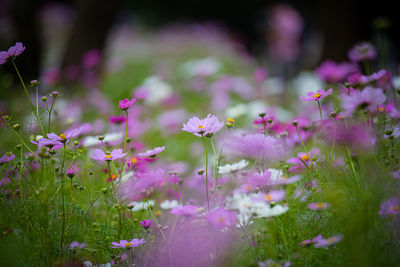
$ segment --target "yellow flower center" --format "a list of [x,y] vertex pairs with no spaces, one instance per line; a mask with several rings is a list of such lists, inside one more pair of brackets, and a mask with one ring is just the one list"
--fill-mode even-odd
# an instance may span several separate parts
[[60,137],[59,135],[60,139],[66,139],[66,135],[63,133],[64,134],[60,134]]
[[245,203],[244,203],[241,205],[245,208],[247,208],[249,206]]
[[130,160],[132,164],[135,164],[137,162],[137,158],[134,157],[133,156]]
[[155,214],[156,216],[160,216],[161,215],[161,211],[156,211]]
[[316,94],[312,95],[313,98],[317,98],[321,97],[321,94],[319,93],[314,93]]
[[107,155],[106,154],[105,159],[112,159],[112,155]]
[[309,158],[307,154],[305,154],[301,156],[301,159],[305,161],[309,160]]
[[382,112],[384,112],[384,107],[379,107],[379,111]]
[[132,243],[126,243],[125,247],[131,247],[132,245]]
[[328,240],[328,243],[332,243],[336,241],[337,240],[333,237],[329,237],[331,238],[328,238],[327,242]]
[[316,206],[318,209],[322,209],[324,207],[324,203],[317,203]]
[[198,126],[199,129],[203,129],[205,127],[201,125]]
[[226,221],[224,217],[219,217],[217,220],[219,223],[224,224]]
[[115,181],[117,179],[117,175],[116,174],[112,174],[111,176],[111,180]]
[[396,206],[393,206],[392,210],[393,208],[393,211],[398,211],[400,209],[398,205],[394,205]]
[[251,189],[251,185],[249,184],[248,183],[245,187],[246,192],[249,192]]
[[233,124],[235,122],[233,118],[229,118],[228,117],[227,122]]
[[271,195],[270,194],[266,194],[268,195],[265,195],[265,200],[267,201],[271,201],[272,199]]

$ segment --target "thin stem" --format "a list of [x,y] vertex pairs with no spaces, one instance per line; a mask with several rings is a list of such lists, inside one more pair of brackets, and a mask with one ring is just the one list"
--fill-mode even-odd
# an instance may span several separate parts
[[323,122],[322,113],[320,101],[317,101],[320,115],[321,125],[321,129],[323,126]]
[[163,231],[157,221],[157,220],[151,210],[151,208],[149,204],[148,205],[148,201],[146,201],[148,210],[150,213],[154,221],[163,237],[167,242],[167,239]]
[[62,164],[61,173],[61,188],[62,204],[63,214],[62,219],[63,217],[62,224],[62,230],[60,242],[60,251],[62,251],[64,238],[65,224],[65,207],[64,188],[64,169],[66,157],[66,145],[64,142],[64,152]]
[[206,182],[205,182],[206,184],[206,195],[208,211],[210,211],[209,199],[208,180],[208,155],[207,148],[204,137],[202,134],[202,138],[205,150],[206,158],[205,169],[206,167],[205,173],[206,171],[206,180],[205,178]]
[[[47,112],[49,113],[48,120],[48,132],[50,132],[51,122],[51,115],[53,108],[55,100],[54,96],[53,99],[53,100],[49,111]],[[47,104],[46,102],[46,106],[47,108]]]
[[309,154],[307,149],[302,139],[298,129],[298,128],[297,124],[295,127],[300,141],[303,147],[304,151],[308,157],[309,159],[311,164],[310,164],[313,170],[313,168],[312,159]]
[[31,100],[28,92],[24,82],[20,73],[13,59],[11,59],[11,61],[16,71],[22,85],[24,89],[26,95],[28,99],[32,109],[41,128],[43,135],[45,135],[45,131],[37,113],[35,112],[35,108]]
[[215,208],[215,198],[217,183],[217,179],[218,179],[216,171],[217,158],[216,157],[216,152],[213,140],[210,138],[211,143],[213,151],[214,158],[213,173],[214,179],[213,192],[213,208]]
[[[123,110],[125,111],[126,122],[125,129],[124,148],[123,153],[126,153],[127,145],[128,126],[128,112],[127,110]],[[124,171],[125,161],[125,155],[123,158],[121,170],[121,174],[120,174],[122,178],[123,169]]]
[[21,201],[24,206],[24,201],[23,197],[22,186],[21,180],[23,165],[23,148],[21,144],[20,153],[20,162],[19,179],[19,192]]

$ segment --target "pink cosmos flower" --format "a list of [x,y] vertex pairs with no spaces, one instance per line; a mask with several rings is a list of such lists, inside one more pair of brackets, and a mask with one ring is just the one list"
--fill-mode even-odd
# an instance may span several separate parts
[[351,49],[348,51],[348,55],[349,59],[353,62],[360,62],[366,60],[372,60],[376,58],[377,54],[376,48],[369,43],[365,42],[358,45],[356,45]]
[[78,248],[82,249],[82,248],[86,247],[87,244],[85,243],[81,243],[74,241],[70,243],[69,248],[71,249]]
[[64,132],[67,138],[74,138],[79,137],[85,134],[90,133],[93,129],[92,125],[89,123],[84,123],[69,129]]
[[62,147],[64,144],[69,142],[69,138],[71,137],[71,133],[68,134],[68,137],[67,135],[63,133],[59,135],[58,135],[54,133],[51,133],[47,134],[47,136],[49,138],[41,138],[36,141],[31,140],[31,143],[33,143],[37,145],[39,149],[46,146],[52,148],[50,149],[56,150]]
[[203,119],[199,119],[198,117],[192,117],[188,122],[184,124],[182,130],[193,134],[199,137],[206,136],[211,136],[213,135],[222,128],[225,124],[224,122],[220,122],[216,116],[210,114],[209,113],[207,117]]
[[119,108],[122,110],[126,110],[130,108],[128,107],[131,107],[136,101],[136,99],[134,98],[130,99],[132,100],[126,99],[119,101]]
[[0,65],[6,63],[9,58],[14,58],[22,53],[25,49],[25,48],[21,42],[17,42],[16,44],[8,49],[8,51],[0,51]]
[[253,187],[260,187],[266,185],[270,182],[271,173],[270,171],[266,171],[262,173],[255,173],[248,177],[247,182]]
[[330,207],[330,204],[328,203],[322,202],[318,202],[316,203],[312,203],[308,204],[308,208],[312,210],[324,210]]
[[145,172],[144,173],[145,169],[139,169],[135,175],[135,176],[131,178],[126,182],[124,186],[120,188],[121,194],[127,199],[136,201],[145,197],[149,197],[153,193],[155,189],[161,188],[166,182],[164,170],[160,169],[153,170]]
[[236,225],[237,221],[237,216],[235,212],[227,210],[226,209],[221,207],[212,212],[206,216],[206,219],[217,228],[223,228],[221,227]]
[[357,110],[368,110],[371,112],[376,112],[377,106],[384,103],[386,99],[385,95],[381,89],[377,89],[370,86],[366,86],[362,91],[357,90],[353,91],[350,95],[342,94],[342,107],[345,109],[342,113],[344,117],[350,116]]
[[259,193],[255,198],[259,200],[262,200],[268,203],[281,201],[284,200],[284,199],[286,195],[286,191],[284,190],[274,190],[267,193]]
[[314,101],[320,101],[321,98],[324,98],[331,94],[333,91],[333,89],[331,88],[326,91],[323,89],[321,89],[314,93],[315,92],[311,92],[307,93],[307,98],[302,96],[301,99],[303,101],[311,102]]
[[326,239],[322,238],[318,240],[317,241],[314,246],[315,247],[317,248],[324,247],[324,248],[337,243],[341,241],[343,239],[343,235],[342,234],[338,234],[340,235],[337,235],[330,237]]
[[322,235],[321,234],[317,236],[311,240],[305,240],[303,241],[298,245],[302,247],[307,246],[313,243],[315,243],[322,239]]
[[109,161],[122,158],[126,155],[127,155],[127,153],[123,153],[123,150],[121,149],[116,149],[111,152],[112,153],[107,153],[107,154],[100,149],[95,149],[95,150],[91,157],[92,157],[92,159],[99,161]]
[[294,165],[290,167],[289,172],[291,172],[301,170],[305,168],[304,163],[309,166],[315,164],[314,162],[318,160],[318,156],[320,152],[321,151],[317,148],[313,148],[313,149],[308,152],[309,153],[301,152],[297,154],[297,156],[286,161],[286,162]]
[[126,122],[126,116],[112,116],[109,118],[109,122],[115,124],[121,124]]
[[151,224],[152,226],[153,220],[145,219],[147,220],[141,221],[140,220],[140,224],[144,227],[142,228],[146,229],[150,228]]
[[142,153],[137,154],[142,157],[154,157],[158,154],[165,150],[165,146],[161,146],[163,147],[156,147],[152,150],[146,150],[146,152]]
[[200,208],[196,206],[192,205],[186,205],[184,206],[178,206],[173,208],[170,212],[171,214],[178,215],[192,216],[197,215]]
[[400,198],[394,197],[393,197],[388,200],[382,203],[381,206],[379,213],[379,215],[383,216],[391,214],[398,215],[400,214]]
[[328,83],[336,83],[343,82],[350,73],[357,71],[357,69],[355,65],[347,63],[336,63],[330,60],[328,60],[323,62],[321,66],[316,70],[316,74],[323,80]]
[[7,153],[5,154],[1,157],[0,158],[0,165],[4,163],[8,162],[14,159],[15,157],[15,155],[11,153]]
[[118,244],[117,242],[112,242],[112,248],[131,248],[136,247],[142,244],[146,243],[146,242],[143,238],[139,240],[140,239],[134,238],[136,239],[132,239],[129,243],[127,240],[120,240]]

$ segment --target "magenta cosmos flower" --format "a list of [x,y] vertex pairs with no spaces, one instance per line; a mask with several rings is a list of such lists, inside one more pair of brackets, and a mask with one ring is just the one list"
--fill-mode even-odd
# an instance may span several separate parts
[[151,224],[152,226],[153,220],[146,219],[146,220],[140,222],[140,224],[144,227],[142,228],[146,229],[150,228]]
[[324,98],[331,94],[333,91],[333,89],[331,88],[326,91],[323,89],[321,89],[314,93],[315,92],[311,92],[307,93],[307,97],[303,97],[302,95],[301,99],[303,101],[311,102],[314,101],[320,101],[321,98]]
[[142,153],[137,154],[142,157],[154,157],[158,154],[165,150],[165,146],[161,146],[163,147],[157,147],[152,150],[146,150],[146,152]]
[[56,150],[62,147],[64,143],[65,144],[68,143],[69,139],[71,136],[69,133],[68,135],[63,133],[59,135],[58,135],[54,133],[50,133],[46,135],[48,138],[41,137],[43,138],[41,138],[36,141],[30,141],[33,143],[37,145],[39,149],[43,147],[49,147],[53,149],[54,150]]
[[355,65],[347,63],[337,63],[330,60],[326,61],[324,61],[320,67],[316,70],[316,73],[319,77],[320,78],[326,82],[331,83],[335,83],[342,82],[346,79],[348,75],[356,71],[357,71],[357,69]]
[[299,246],[303,247],[317,242],[323,238],[321,234],[317,236],[311,240],[305,240],[300,243]]
[[25,49],[25,48],[21,42],[17,42],[16,44],[8,49],[8,51],[0,51],[0,65],[5,63],[7,62],[9,58],[14,58],[22,53]]
[[112,242],[112,248],[131,248],[136,247],[142,244],[146,243],[146,242],[143,238],[139,240],[140,239],[134,238],[136,239],[132,239],[129,243],[127,240],[120,240],[120,242],[119,243],[115,242]]
[[342,96],[342,106],[345,110],[341,114],[346,117],[352,115],[355,111],[360,110],[367,110],[371,112],[376,112],[377,106],[383,104],[386,100],[386,96],[380,88],[376,89],[370,86],[366,86],[362,91],[357,90],[353,91],[350,95],[344,94]]
[[132,100],[127,99],[121,100],[119,102],[119,108],[122,110],[126,110],[130,108],[128,107],[131,107],[136,101],[136,99],[134,98],[130,99]]
[[328,203],[322,202],[318,202],[316,203],[312,203],[308,204],[308,208],[312,210],[322,210],[326,209],[330,207],[330,204]]
[[91,157],[92,157],[92,159],[100,161],[109,161],[122,158],[126,155],[127,155],[127,153],[123,153],[123,150],[121,149],[116,149],[111,152],[112,153],[106,152],[106,153],[104,152],[100,149],[95,149],[95,150]]
[[194,117],[190,118],[188,122],[184,124],[182,130],[193,134],[199,137],[206,136],[210,136],[210,137],[216,133],[218,131],[225,125],[224,122],[220,122],[216,116],[210,114],[209,113],[207,117],[203,119],[199,119],[198,117]]

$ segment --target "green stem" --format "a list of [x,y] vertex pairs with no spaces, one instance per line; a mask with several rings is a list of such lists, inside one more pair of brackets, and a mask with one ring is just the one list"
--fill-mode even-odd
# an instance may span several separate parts
[[22,85],[24,89],[26,95],[28,99],[32,109],[41,128],[43,136],[44,134],[45,136],[45,131],[37,113],[35,110],[35,108],[31,100],[28,92],[24,82],[20,73],[13,59],[11,59],[11,61],[16,71]]
[[215,197],[217,185],[217,178],[218,180],[216,168],[217,163],[216,152],[213,140],[210,138],[211,143],[213,151],[214,162],[213,167],[213,171],[214,181],[213,190],[212,195],[213,193],[213,200],[212,198],[213,204],[213,208],[215,208]]
[[[48,120],[48,132],[50,132],[51,126],[51,115],[53,108],[55,100],[54,96],[53,99],[53,100],[49,111],[47,112],[49,113]],[[46,105],[47,107],[47,102]]]
[[62,231],[60,241],[60,251],[62,251],[63,247],[64,236],[65,226],[65,207],[64,188],[64,169],[66,157],[66,145],[64,142],[64,152],[62,164],[61,173],[61,187],[62,205],[63,214],[62,219],[63,217],[62,224]]
[[[127,110],[123,110],[125,111],[126,122],[124,143],[124,148],[123,153],[126,153],[127,147],[127,143],[128,127],[128,112]],[[123,158],[121,170],[121,174],[121,178],[124,170],[125,162],[125,155]]]
[[322,114],[321,105],[319,101],[317,101],[320,115],[321,125],[321,130],[323,126],[323,121]]
[[205,169],[206,167],[205,173],[206,171],[206,195],[208,211],[210,211],[209,199],[208,180],[208,155],[207,148],[204,137],[202,134],[202,138],[205,150],[206,158]]
[[20,197],[22,204],[23,205],[24,205],[24,201],[23,197],[22,186],[21,180],[23,165],[23,149],[21,144],[20,153],[20,162],[19,179],[19,191]]
[[309,154],[307,149],[302,139],[298,129],[298,128],[297,124],[295,127],[300,141],[303,147],[304,151],[308,157],[310,161],[311,168],[313,169],[312,159]]

